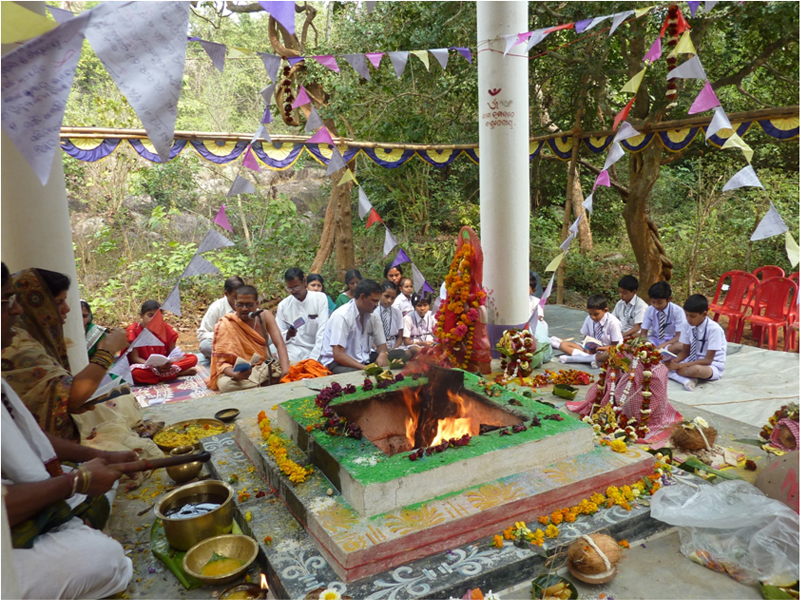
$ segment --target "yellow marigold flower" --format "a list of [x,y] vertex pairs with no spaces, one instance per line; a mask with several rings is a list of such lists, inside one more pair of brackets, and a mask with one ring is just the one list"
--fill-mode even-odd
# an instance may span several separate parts
[[570,523],[575,522],[576,518],[576,515],[571,512],[564,516],[564,520],[568,523]]
[[509,528],[503,530],[503,537],[507,540],[513,540],[515,536],[514,537],[513,531],[513,527],[509,527]]
[[598,505],[604,503],[606,499],[602,494],[596,493],[590,497],[590,502],[591,502]]
[[560,525],[563,520],[563,515],[559,512],[554,512],[554,513],[550,515],[550,521],[552,525]]
[[503,538],[499,535],[495,535],[493,539],[493,546],[499,549],[504,547],[504,543]]
[[545,536],[549,538],[553,538],[558,537],[559,533],[559,530],[555,525],[552,524],[548,525],[544,532]]
[[527,526],[525,522],[515,522],[514,527],[517,529],[527,529]]

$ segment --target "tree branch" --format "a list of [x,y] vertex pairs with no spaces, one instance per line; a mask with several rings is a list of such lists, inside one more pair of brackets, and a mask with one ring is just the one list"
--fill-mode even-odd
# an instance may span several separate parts
[[742,68],[737,72],[717,80],[716,82],[712,83],[712,88],[716,90],[722,87],[740,84],[745,77],[766,63],[770,56],[787,43],[794,40],[797,40],[797,36],[788,36],[778,39],[767,45],[758,57],[750,63]]

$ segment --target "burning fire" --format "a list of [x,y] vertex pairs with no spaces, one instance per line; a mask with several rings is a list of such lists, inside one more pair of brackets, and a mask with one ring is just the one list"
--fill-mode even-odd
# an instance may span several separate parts
[[268,587],[267,579],[264,573],[261,573],[260,578],[260,586],[263,591],[266,592],[269,590],[269,585]]
[[480,423],[469,415],[465,409],[463,398],[459,395],[448,391],[448,396],[451,402],[458,406],[458,411],[456,416],[438,420],[438,426],[437,433],[430,445],[434,446],[445,440],[462,437],[464,434],[475,435],[479,434]]
[[411,448],[415,447],[415,433],[419,422],[420,406],[419,398],[417,392],[413,391],[409,388],[403,388],[402,393],[402,397],[407,406],[410,416],[406,417],[405,424],[406,436]]

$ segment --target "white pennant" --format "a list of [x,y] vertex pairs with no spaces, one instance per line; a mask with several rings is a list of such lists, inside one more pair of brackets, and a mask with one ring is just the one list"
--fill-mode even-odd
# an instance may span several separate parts
[[443,70],[446,70],[448,64],[449,58],[449,50],[446,48],[439,48],[437,49],[429,49],[429,50],[437,60],[442,67]]
[[527,42],[526,52],[530,51],[530,50],[544,39],[549,34],[545,33],[546,29],[542,29],[534,30],[531,35]]
[[593,211],[593,194],[590,194],[584,201],[582,204],[585,210],[589,211],[591,214]]
[[626,121],[624,121],[620,126],[613,140],[615,142],[619,142],[641,135],[631,124]]
[[388,227],[385,227],[386,232],[385,236],[385,240],[384,244],[383,251],[384,256],[388,255],[392,250],[393,248],[397,246],[397,242],[393,235],[390,231]]
[[612,25],[609,32],[609,38],[616,30],[629,16],[634,14],[635,11],[631,10],[614,14],[613,17]]
[[47,5],[47,8],[54,20],[59,24],[63,23],[68,20],[74,18],[74,13],[68,10],[59,8],[53,6]]
[[605,15],[603,16],[595,17],[584,30],[584,32],[587,31],[606,19],[610,18],[614,15]]
[[704,12],[708,12],[714,8],[718,3],[718,0],[706,0],[704,3]]
[[[114,375],[125,380],[128,384],[133,384],[132,374],[130,368],[130,363],[126,353],[117,360],[108,372],[109,375]],[[164,345],[156,337],[157,346]],[[144,328],[143,333],[148,330]]]
[[409,55],[409,51],[399,51],[395,52],[389,52],[388,54],[391,61],[395,70],[398,80],[402,75],[406,67],[408,61]]
[[[150,143],[155,147],[162,162],[168,162],[174,138],[174,131],[184,71],[190,4],[184,1],[104,3],[92,9],[92,16],[85,36],[120,90],[132,106],[147,132]],[[131,47],[138,47],[138,51],[131,52]]]
[[760,181],[751,165],[748,165],[731,177],[731,178],[724,186],[722,190],[723,192],[744,187],[758,187],[763,189],[763,186]]
[[257,141],[262,139],[268,142],[272,141],[268,131],[264,124],[260,124],[258,130],[254,134],[250,142],[251,145]]
[[603,170],[607,170],[611,166],[620,160],[624,156],[624,152],[620,144],[616,141],[612,143],[612,144],[607,157],[604,165]]
[[214,265],[198,254],[195,254],[185,269],[180,278],[181,280],[186,278],[204,274],[217,274],[221,271]]
[[569,249],[573,240],[575,237],[575,233],[570,233],[569,235],[559,247],[563,250],[561,251],[567,252]]
[[528,322],[528,326],[532,334],[535,334],[536,329],[538,325],[538,319],[539,313],[541,309],[541,306],[538,302],[534,307],[533,311],[530,318]]
[[324,125],[316,109],[312,105],[311,111],[306,121],[305,132],[307,133],[311,133],[315,131]]
[[200,254],[220,248],[234,246],[234,243],[229,240],[223,235],[212,228],[206,234],[196,252],[198,254]]
[[500,36],[505,40],[505,45],[504,56],[508,54],[508,53],[518,42],[518,34],[511,34],[509,35]]
[[258,53],[264,65],[266,73],[273,84],[277,83],[277,76],[280,66],[281,60],[282,60],[280,56],[263,53]]
[[413,285],[415,292],[419,293],[424,285],[425,281],[424,277],[412,261],[412,275]]
[[340,170],[346,167],[346,163],[343,158],[337,147],[334,146],[333,150],[326,173],[326,175],[330,176]]
[[237,175],[230,189],[226,195],[226,197],[231,197],[241,193],[252,194],[256,194],[256,190],[251,182],[239,175]]
[[756,241],[779,235],[784,234],[788,229],[774,205],[770,201],[770,208],[757,227],[749,240]]
[[667,74],[667,81],[674,78],[691,79],[707,79],[707,77],[698,56],[695,56]]
[[365,2],[366,6],[367,14],[371,14],[375,7],[377,3],[377,0],[368,0]]
[[271,103],[276,85],[275,83],[271,83],[270,85],[261,90],[260,94],[264,100],[268,107]]
[[544,305],[552,292],[553,284],[555,276],[555,272],[551,277],[548,284],[545,289],[540,300],[540,305]]
[[363,220],[370,212],[373,208],[366,194],[363,189],[359,185],[358,192],[358,213],[359,217]]
[[710,136],[722,130],[729,130],[733,134],[733,128],[724,110],[721,106],[719,106],[714,108],[714,116],[706,130],[705,139],[708,140]]
[[130,345],[129,349],[145,346],[161,346],[163,344],[153,332],[146,328],[143,328],[142,332],[137,337]]
[[[161,306],[162,311],[168,311],[178,316],[182,316],[180,298],[179,285],[176,284]],[[194,258],[202,258],[197,256]]]
[[581,213],[574,222],[570,225],[569,230],[572,234],[573,233],[577,234],[578,230],[579,224],[585,213]]

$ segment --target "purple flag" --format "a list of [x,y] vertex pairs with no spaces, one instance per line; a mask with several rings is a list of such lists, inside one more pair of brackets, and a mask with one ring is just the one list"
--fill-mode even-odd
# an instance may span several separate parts
[[296,64],[305,60],[305,56],[301,56],[299,57],[287,57],[287,61],[289,62],[291,66],[295,66]]
[[334,145],[334,141],[327,127],[323,126],[313,136],[308,139],[306,143],[328,144],[332,146]]
[[295,34],[295,1],[267,0],[262,0],[258,3],[291,34]]
[[449,48],[457,51],[471,64],[472,60],[472,56],[470,48],[465,47],[451,47]]
[[391,265],[392,268],[404,263],[411,262],[410,258],[407,255],[401,247],[398,253]]
[[340,73],[340,69],[336,60],[334,56],[330,55],[322,55],[320,56],[316,56],[310,57],[318,62],[318,63],[335,72]]
[[306,104],[310,104],[311,101],[304,87],[301,84],[300,89],[294,102],[292,105],[292,108],[297,108]]
[[659,36],[653,43],[643,59],[643,61],[653,63],[661,57],[662,53],[661,43],[661,39]]
[[203,40],[200,40],[201,45],[211,60],[217,70],[221,73],[223,73],[226,55],[226,45]]
[[179,285],[176,284],[161,306],[161,309],[171,312],[179,317],[182,316],[180,298]]
[[699,0],[695,1],[691,1],[687,0],[687,4],[689,5],[691,13],[691,15],[694,19],[697,9],[701,3]]
[[591,24],[593,19],[589,18],[581,21],[575,22],[574,28],[576,33],[581,33]]
[[226,205],[222,204],[217,214],[213,220],[213,222],[217,224],[221,227],[231,232],[233,232],[227,217],[225,209],[226,209]]
[[310,133],[317,130],[324,125],[316,110],[312,105],[310,113],[306,120],[305,132]]
[[262,171],[250,146],[248,146],[245,152],[245,155],[243,161],[243,166],[249,169],[256,171],[260,173]]
[[48,5],[47,8],[55,21],[60,24],[74,17],[74,13],[68,10],[55,7]]
[[433,289],[425,279],[422,288],[423,293],[427,292],[428,293],[434,293]]
[[707,81],[688,111],[688,114],[693,114],[703,112],[721,105],[713,90],[709,81]]
[[270,107],[268,104],[265,108],[264,112],[261,119],[261,124],[265,125],[271,123],[273,119],[271,114]]
[[370,62],[376,70],[378,70],[384,53],[382,52],[376,52],[372,53],[366,53],[365,55]]
[[277,55],[273,55],[265,53],[258,53],[264,65],[267,75],[271,82],[275,83],[277,80],[277,75],[280,68],[281,57]]
[[599,174],[593,187],[593,191],[596,187],[601,186],[610,187],[610,179],[608,171],[604,170]]
[[342,56],[360,76],[370,82],[370,77],[366,57],[362,54],[348,54]]

